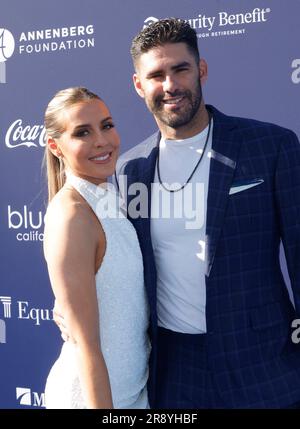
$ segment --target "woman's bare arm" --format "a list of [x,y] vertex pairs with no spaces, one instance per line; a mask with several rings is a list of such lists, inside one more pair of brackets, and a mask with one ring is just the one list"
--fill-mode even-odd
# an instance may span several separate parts
[[105,250],[105,237],[100,225],[87,204],[78,202],[66,191],[58,200],[54,202],[48,210],[44,241],[44,249],[48,267],[51,284],[58,304],[70,332],[76,343],[75,347],[77,352],[80,379],[86,403],[88,408],[112,408],[112,399],[108,373],[101,349],[99,331],[99,314],[96,291],[95,278],[95,260],[100,247],[100,252]]

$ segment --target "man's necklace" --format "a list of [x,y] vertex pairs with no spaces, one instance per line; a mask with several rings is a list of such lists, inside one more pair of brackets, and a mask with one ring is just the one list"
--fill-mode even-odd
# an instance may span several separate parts
[[193,170],[186,182],[179,188],[177,189],[170,189],[165,186],[161,179],[160,168],[160,142],[158,142],[158,147],[157,164],[157,168],[158,180],[160,184],[166,191],[171,192],[176,192],[180,191],[189,183],[197,169],[201,161],[206,150],[206,148],[209,138],[211,127],[211,121],[212,117],[210,113],[209,114],[209,124],[205,142],[203,150],[196,165]]

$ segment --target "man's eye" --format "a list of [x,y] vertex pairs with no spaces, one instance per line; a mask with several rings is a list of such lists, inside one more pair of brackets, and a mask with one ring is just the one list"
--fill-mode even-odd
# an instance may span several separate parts
[[114,123],[108,123],[103,125],[103,129],[109,129],[114,128],[115,124],[114,126]]
[[160,73],[151,75],[150,79],[158,79],[162,78],[162,74],[158,74]]

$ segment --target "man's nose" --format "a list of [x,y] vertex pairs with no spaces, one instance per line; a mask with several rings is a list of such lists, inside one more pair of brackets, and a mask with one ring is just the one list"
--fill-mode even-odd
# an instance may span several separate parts
[[175,79],[174,78],[174,77],[167,75],[163,83],[163,88],[165,92],[175,92],[175,91],[177,88],[177,84]]

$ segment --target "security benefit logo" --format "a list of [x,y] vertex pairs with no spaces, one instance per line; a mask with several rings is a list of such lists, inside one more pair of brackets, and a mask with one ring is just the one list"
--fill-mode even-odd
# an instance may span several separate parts
[[300,59],[294,59],[291,64],[292,70],[291,79],[294,84],[299,84],[300,82]]
[[9,30],[2,28],[0,28],[0,83],[6,83],[6,61],[13,55],[15,48],[15,42],[14,38],[12,34]]
[[[201,13],[197,13],[192,17],[186,18],[192,28],[194,28],[197,33],[197,38],[244,35],[250,26],[261,25],[265,24],[268,20],[271,12],[271,8],[261,8],[257,7],[246,10],[239,10],[234,13],[230,13],[225,10],[220,10],[216,15],[209,15],[202,11]],[[157,17],[151,16],[145,19],[144,24],[144,28],[159,20]]]
[[16,387],[16,399],[19,405],[33,407],[38,407],[40,408],[45,407],[45,397],[44,393],[40,393],[32,391],[30,388],[24,387]]

